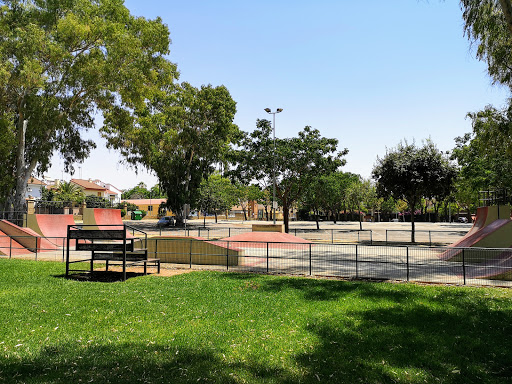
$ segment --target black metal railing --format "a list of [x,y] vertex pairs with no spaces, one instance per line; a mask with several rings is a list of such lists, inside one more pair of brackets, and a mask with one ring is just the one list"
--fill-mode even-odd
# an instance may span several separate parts
[[[285,242],[252,242],[217,240],[200,240],[193,238],[148,238],[146,243],[150,257],[159,258],[162,262],[185,268],[217,269],[241,272],[247,272],[319,276],[364,279],[411,281],[431,283],[512,286],[512,250],[504,249],[439,247],[431,247],[342,243]],[[0,236],[0,258],[24,258],[34,260],[47,260],[64,261],[66,239],[61,237],[50,238],[29,236]],[[74,247],[70,247],[72,258]]]
[[[448,244],[455,238],[460,238],[467,234],[467,229],[463,230],[453,230],[449,231],[445,230],[415,230],[415,243],[420,244],[425,244],[430,246],[443,244]],[[394,243],[407,243],[411,242],[411,236],[412,230],[398,229],[399,230],[391,229],[386,229],[385,234],[385,244]],[[450,236],[452,240],[446,241],[446,236]]]
[[150,253],[162,261],[190,268],[198,267],[246,272],[326,276],[346,278],[412,281],[432,283],[486,285],[512,286],[512,250],[506,249],[436,247],[371,245],[372,244],[311,243],[249,242],[217,240],[210,241],[191,239],[150,238]]

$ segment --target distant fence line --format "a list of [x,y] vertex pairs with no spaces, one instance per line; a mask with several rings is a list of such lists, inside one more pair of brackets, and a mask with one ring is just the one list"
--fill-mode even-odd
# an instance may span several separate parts
[[[322,229],[318,230],[310,228],[290,228],[289,233],[302,238],[313,241],[334,243],[339,242],[360,242],[372,244],[382,242],[386,244],[395,243],[406,243],[410,242],[411,230],[402,229],[396,230],[385,230],[385,239],[380,240],[376,240],[374,236],[374,231],[370,229]],[[159,228],[159,235],[165,235],[170,234],[174,235],[203,237],[208,240],[227,238],[244,233],[252,232],[251,228],[209,227],[191,227],[189,228]],[[468,231],[452,230],[448,231],[436,230],[416,230],[416,244],[433,245],[448,245],[465,235]],[[450,240],[442,239],[440,235],[445,235],[449,234],[454,237]]]
[[[496,249],[410,246],[330,243],[291,243],[269,242],[249,242],[218,240],[204,240],[176,238],[149,238],[156,243],[151,247],[149,256],[159,258],[165,263],[180,268],[195,268],[244,272],[317,276],[362,279],[376,279],[432,283],[507,286],[512,287],[512,251],[507,249]],[[32,260],[44,260],[63,261],[65,257],[64,247],[48,248],[36,247],[33,253],[17,245],[16,239],[20,240],[23,236],[9,237],[0,235],[0,249],[5,255],[0,258],[20,258]],[[65,238],[38,238],[48,240],[55,244],[65,244]],[[206,255],[210,258],[208,262],[196,262]],[[443,258],[450,251],[450,261]]]

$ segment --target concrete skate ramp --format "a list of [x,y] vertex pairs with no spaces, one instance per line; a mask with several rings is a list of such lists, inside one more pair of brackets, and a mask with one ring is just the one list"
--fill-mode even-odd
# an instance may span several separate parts
[[229,266],[238,266],[240,261],[239,257],[242,253],[241,249],[236,248],[229,242],[229,249],[227,242],[209,241],[201,237],[163,236],[148,237],[147,247],[149,256],[154,255],[159,258],[162,262],[183,264],[212,265],[226,265],[226,261]]
[[295,236],[287,233],[273,232],[249,232],[222,239],[221,239],[223,243],[229,241],[230,247],[232,246],[243,249],[244,248],[267,248],[267,242],[270,249],[277,249],[304,250],[309,249],[309,244],[313,244],[313,242]]
[[[453,248],[465,248],[469,247],[488,248],[508,248],[512,246],[512,221],[510,218],[510,206],[492,206],[478,208],[477,213],[477,218],[471,230],[462,238],[448,247]],[[461,254],[462,249],[450,249],[441,254],[440,257],[443,260],[452,260]]]
[[44,237],[49,241],[62,248],[66,243],[67,231],[68,225],[76,225],[72,214],[29,214],[27,217],[27,227],[33,230]]
[[[95,230],[116,229],[122,229],[124,225],[121,216],[121,209],[95,208],[85,208],[83,214],[83,224],[91,227],[87,227],[87,229]],[[119,227],[101,227],[104,226],[119,225]]]
[[0,230],[0,254],[8,256],[14,256],[32,253],[19,243],[10,237],[6,234]]
[[29,228],[23,228],[16,225],[6,220],[0,220],[0,231],[11,237],[24,247],[28,249],[33,252],[37,251],[38,252],[53,251],[59,248],[54,244],[42,237],[36,232]]
[[486,260],[480,263],[466,266],[466,278],[491,278],[507,280],[512,279],[512,249],[501,253],[495,257]]

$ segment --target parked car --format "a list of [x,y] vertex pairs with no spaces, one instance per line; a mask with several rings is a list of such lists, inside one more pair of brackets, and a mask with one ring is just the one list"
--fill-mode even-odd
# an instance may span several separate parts
[[157,226],[162,227],[174,226],[175,224],[175,220],[173,216],[164,216],[160,218],[157,223]]
[[468,221],[469,220],[465,217],[459,217],[458,220],[458,222],[463,223],[467,223]]

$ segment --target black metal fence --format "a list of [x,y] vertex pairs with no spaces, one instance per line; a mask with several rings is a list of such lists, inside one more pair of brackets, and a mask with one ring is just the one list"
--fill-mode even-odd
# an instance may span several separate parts
[[[325,276],[362,279],[378,279],[434,283],[512,286],[512,250],[504,249],[434,247],[370,245],[353,244],[254,242],[226,241],[200,241],[193,239],[157,239],[151,256],[160,258],[163,262],[174,263],[191,268],[197,267],[261,273]],[[203,257],[203,263],[197,263],[199,257]],[[233,255],[236,255],[237,263],[233,263]]]
[[[421,244],[425,244],[430,246],[443,243],[448,244],[453,241],[445,241],[447,236],[454,237],[462,237],[467,234],[467,227],[463,230],[415,230],[415,243]],[[411,230],[399,229],[386,229],[385,234],[385,244],[393,243],[407,243],[411,242]]]
[[26,211],[0,211],[0,220],[7,220],[19,226],[25,226],[26,224]]
[[34,214],[73,214],[75,210],[78,211],[80,207],[80,204],[74,202],[68,201],[50,201],[36,200],[34,206]]
[[[180,268],[193,268],[261,273],[300,275],[364,279],[377,279],[433,283],[507,286],[512,287],[512,249],[502,249],[404,246],[394,246],[363,244],[319,243],[242,242],[238,241],[183,239],[185,238],[148,238],[149,257],[155,257],[170,266]],[[9,237],[0,235],[0,258],[21,258],[33,260],[44,260],[63,261],[65,256],[65,238],[36,238],[25,236]],[[74,249],[70,249],[71,257],[82,257],[73,253]]]

